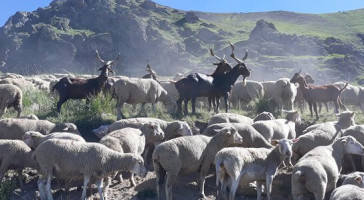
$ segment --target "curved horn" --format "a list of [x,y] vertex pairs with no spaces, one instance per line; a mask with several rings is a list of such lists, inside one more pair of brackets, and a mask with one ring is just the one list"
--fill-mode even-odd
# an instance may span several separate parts
[[232,47],[232,52],[230,56],[240,64],[244,63],[243,62],[243,61],[235,57],[234,52],[234,45],[233,45],[229,42],[231,49]]
[[105,63],[105,61],[101,59],[99,53],[97,49],[96,51],[96,55],[99,60],[103,63]]
[[112,61],[111,61],[109,65],[111,65],[118,60],[119,60],[120,56],[120,52],[119,52],[116,59]]
[[224,60],[214,54],[212,49],[213,48],[209,47],[210,51],[210,54],[220,61],[221,62]]

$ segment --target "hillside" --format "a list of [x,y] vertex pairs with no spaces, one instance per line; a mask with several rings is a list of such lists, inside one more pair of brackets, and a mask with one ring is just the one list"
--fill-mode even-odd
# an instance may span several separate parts
[[[106,59],[113,59],[120,51],[121,59],[114,67],[118,74],[137,76],[144,74],[144,67],[148,61],[161,76],[173,76],[176,72],[187,73],[193,71],[212,72],[215,60],[209,55],[208,48],[210,45],[218,56],[229,55],[231,51],[227,41],[235,43],[237,55],[242,56],[246,49],[250,50],[246,64],[253,70],[252,79],[259,80],[272,80],[285,76],[291,76],[294,71],[301,69],[307,73],[311,73],[320,83],[342,80],[361,82],[364,65],[364,10],[315,15],[280,11],[260,13],[226,13],[222,14],[195,12],[187,12],[159,5],[151,1],[138,0],[134,1],[124,0],[55,0],[47,8],[40,8],[33,12],[16,12],[0,30],[0,71],[5,72],[14,72],[24,74],[50,73],[54,72],[95,73],[100,64],[95,58],[95,49],[99,50],[102,57]],[[232,63],[232,59],[226,58]]]

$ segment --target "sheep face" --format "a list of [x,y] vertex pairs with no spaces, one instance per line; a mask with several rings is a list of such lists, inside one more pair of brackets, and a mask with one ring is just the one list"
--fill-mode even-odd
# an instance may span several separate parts
[[56,126],[53,130],[52,132],[67,132],[74,133],[80,135],[79,131],[78,130],[76,125],[72,123],[64,123],[60,124],[56,125]]
[[284,109],[284,111],[286,114],[286,119],[288,120],[296,123],[299,124],[301,123],[301,120],[299,112],[295,110],[289,111],[285,111]]
[[355,172],[354,172],[350,174],[342,175],[343,179],[344,179],[342,185],[351,184],[351,185],[355,185],[361,188],[364,188],[364,173],[362,172],[357,172],[359,171]]
[[229,139],[232,140],[228,143],[233,144],[241,144],[243,143],[243,139],[241,135],[238,132],[236,128],[232,127],[226,127],[228,128],[224,128],[219,132],[222,132],[230,136]]
[[339,118],[339,122],[342,127],[340,128],[344,128],[344,129],[349,127],[355,125],[355,113],[352,111],[345,111],[343,112],[339,114],[338,113]]
[[191,128],[190,127],[187,122],[179,122],[179,126],[177,132],[179,135],[184,136],[189,136],[193,135],[192,132]]
[[137,155],[134,156],[136,157],[134,157],[132,162],[134,163],[134,166],[132,170],[131,171],[131,172],[143,177],[145,177],[147,173],[147,171],[145,167],[143,158],[141,156]]
[[160,123],[150,123],[149,122],[148,127],[151,132],[151,135],[159,140],[160,140],[164,139],[165,135],[165,134],[161,128],[159,124]]
[[298,141],[298,139],[288,140],[290,139],[284,139],[280,140],[272,140],[271,144],[272,143],[275,146],[279,145],[278,146],[279,151],[281,155],[281,156],[287,165],[292,166],[293,166],[291,162],[292,152],[292,145]]
[[350,136],[346,136],[338,139],[342,144],[344,148],[345,153],[349,154],[362,155],[364,154],[364,148],[354,137]]
[[30,148],[34,148],[35,144],[34,143],[34,139],[32,138],[42,136],[42,134],[38,132],[33,131],[29,131],[27,132],[26,132],[22,138],[23,142],[27,144]]

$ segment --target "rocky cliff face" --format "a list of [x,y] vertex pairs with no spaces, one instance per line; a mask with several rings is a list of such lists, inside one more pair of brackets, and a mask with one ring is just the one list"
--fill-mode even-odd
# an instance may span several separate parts
[[[151,1],[137,0],[55,0],[47,8],[40,8],[33,12],[16,12],[0,30],[0,70],[4,72],[14,72],[24,74],[31,74],[69,71],[79,73],[95,73],[100,65],[95,58],[96,48],[104,59],[113,59],[120,51],[121,59],[114,67],[119,74],[139,76],[144,72],[144,67],[148,61],[160,75],[170,76],[177,72],[203,71],[208,73],[213,70],[212,62],[216,61],[208,53],[208,47],[212,46],[220,57],[224,54],[229,55],[231,51],[226,41],[231,40],[235,41],[238,55],[243,55],[244,49],[249,49],[249,57],[247,62],[254,70],[253,78],[264,79],[272,79],[290,75],[295,70],[301,68],[311,72],[319,68],[327,74],[340,75],[353,80],[363,67],[363,41],[357,46],[334,37],[315,37],[303,34],[299,35],[283,33],[276,29],[275,25],[265,20],[257,20],[252,30],[242,30],[238,28],[226,29],[224,25],[206,17],[200,13],[182,11],[162,6]],[[363,39],[363,33],[357,33],[356,37]],[[243,34],[248,35],[248,39],[239,39]],[[222,16],[217,14],[213,18],[218,18]]]

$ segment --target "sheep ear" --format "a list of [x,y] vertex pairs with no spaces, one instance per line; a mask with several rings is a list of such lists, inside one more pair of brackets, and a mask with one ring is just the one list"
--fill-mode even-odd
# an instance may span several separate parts
[[274,139],[275,140],[271,140],[271,144],[274,146],[277,146],[279,143],[279,141]]
[[298,142],[299,140],[299,138],[294,139],[290,140],[292,144]]
[[354,180],[360,183],[362,181],[362,177],[361,176],[357,176],[357,178],[356,176]]

